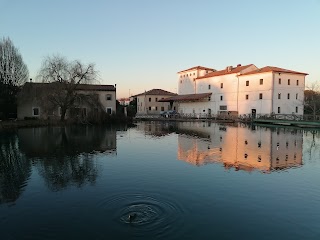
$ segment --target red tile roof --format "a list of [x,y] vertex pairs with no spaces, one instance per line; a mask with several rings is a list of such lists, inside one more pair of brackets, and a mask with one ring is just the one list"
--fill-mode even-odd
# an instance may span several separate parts
[[253,71],[251,71],[240,75],[247,75],[260,73],[269,72],[273,72],[290,73],[295,74],[308,75],[307,73],[299,72],[290,70],[277,67],[269,66],[264,67]]
[[179,95],[172,97],[167,98],[158,100],[158,102],[162,102],[177,101],[177,102],[182,101],[191,101],[198,100],[209,97],[213,93],[201,93],[199,94],[193,94]]
[[247,65],[243,66],[239,65],[236,67],[232,67],[232,65],[230,70],[229,71],[226,67],[226,69],[213,72],[207,74],[203,76],[196,78],[196,80],[199,79],[207,78],[212,77],[224,75],[238,73],[247,68],[251,66],[253,66],[253,64],[248,64],[250,65]]
[[[116,91],[116,88],[112,85],[103,85],[85,84],[79,84],[76,88],[76,90],[95,91]],[[24,86],[30,88],[30,87],[37,88],[43,88],[47,87],[48,88],[54,84],[60,84],[55,82],[54,83],[50,83],[34,82],[26,82]]]
[[197,66],[184,70],[177,72],[179,73],[184,72],[192,70],[206,70],[215,71],[215,69],[205,67],[201,66]]
[[135,97],[143,95],[158,95],[173,96],[177,95],[178,94],[174,93],[160,89],[154,89],[147,91],[143,93],[138,94],[131,97]]

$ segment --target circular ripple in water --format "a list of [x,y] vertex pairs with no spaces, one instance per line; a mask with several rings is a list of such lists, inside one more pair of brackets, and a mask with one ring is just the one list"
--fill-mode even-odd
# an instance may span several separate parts
[[[142,194],[126,194],[122,195],[116,195],[104,200],[101,207],[108,209],[112,214],[113,220],[117,222],[120,226],[128,225],[136,229],[134,233],[137,236],[142,236],[146,237],[149,233],[154,238],[162,238],[164,237],[175,238],[182,233],[186,211],[185,209],[181,207],[178,203],[170,200],[162,196],[157,196],[153,197]],[[129,215],[134,216],[130,221]]]

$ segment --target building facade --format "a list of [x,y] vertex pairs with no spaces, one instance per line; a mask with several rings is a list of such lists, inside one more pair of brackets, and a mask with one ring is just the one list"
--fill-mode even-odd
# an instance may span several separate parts
[[[55,83],[31,83],[27,82],[22,88],[17,98],[17,115],[18,119],[36,118],[43,119],[52,118],[50,119],[60,118],[61,114],[61,110],[58,104],[55,104],[50,97],[54,94],[59,94],[56,87]],[[116,88],[112,85],[99,85],[79,84],[76,88],[74,93],[76,96],[73,107],[69,109],[66,114],[66,118],[80,115],[84,118],[104,112],[108,114],[116,113]]]
[[243,115],[260,114],[292,114],[303,115],[303,104],[306,73],[298,72],[281,68],[268,66],[263,68],[258,68],[252,64],[243,66],[239,63],[236,67],[230,66],[218,71],[200,66],[178,72],[178,82],[179,96],[184,96],[181,101],[177,96],[170,99],[176,101],[179,106],[179,113],[184,114],[208,115],[215,114]]
[[137,115],[158,115],[165,111],[172,110],[177,110],[177,104],[175,103],[171,104],[168,102],[161,102],[159,101],[170,97],[175,96],[178,94],[159,89],[153,89],[137,95],[133,96],[133,97],[137,98]]

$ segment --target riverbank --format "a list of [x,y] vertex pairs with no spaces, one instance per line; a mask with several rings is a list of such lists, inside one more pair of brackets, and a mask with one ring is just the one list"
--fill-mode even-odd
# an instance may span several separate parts
[[59,120],[52,120],[54,119],[44,120],[35,119],[27,120],[0,120],[0,131],[3,130],[8,130],[22,128],[42,127],[51,126],[60,126],[81,125],[98,125],[119,124],[132,124],[132,119],[130,118],[123,118],[115,117],[113,118],[111,117],[105,121],[97,123],[82,122],[78,122],[73,120],[66,120],[62,122]]

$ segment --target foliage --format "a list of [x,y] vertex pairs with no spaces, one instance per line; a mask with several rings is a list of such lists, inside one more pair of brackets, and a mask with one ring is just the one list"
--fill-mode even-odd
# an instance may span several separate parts
[[61,56],[52,56],[44,59],[38,78],[43,82],[49,83],[53,83],[51,89],[50,93],[48,94],[47,99],[50,103],[61,108],[61,121],[65,120],[66,111],[71,108],[75,107],[76,100],[78,97],[77,89],[80,84],[89,83],[96,81],[97,73],[93,64],[84,65],[79,61],[72,61],[70,62],[65,58]]

